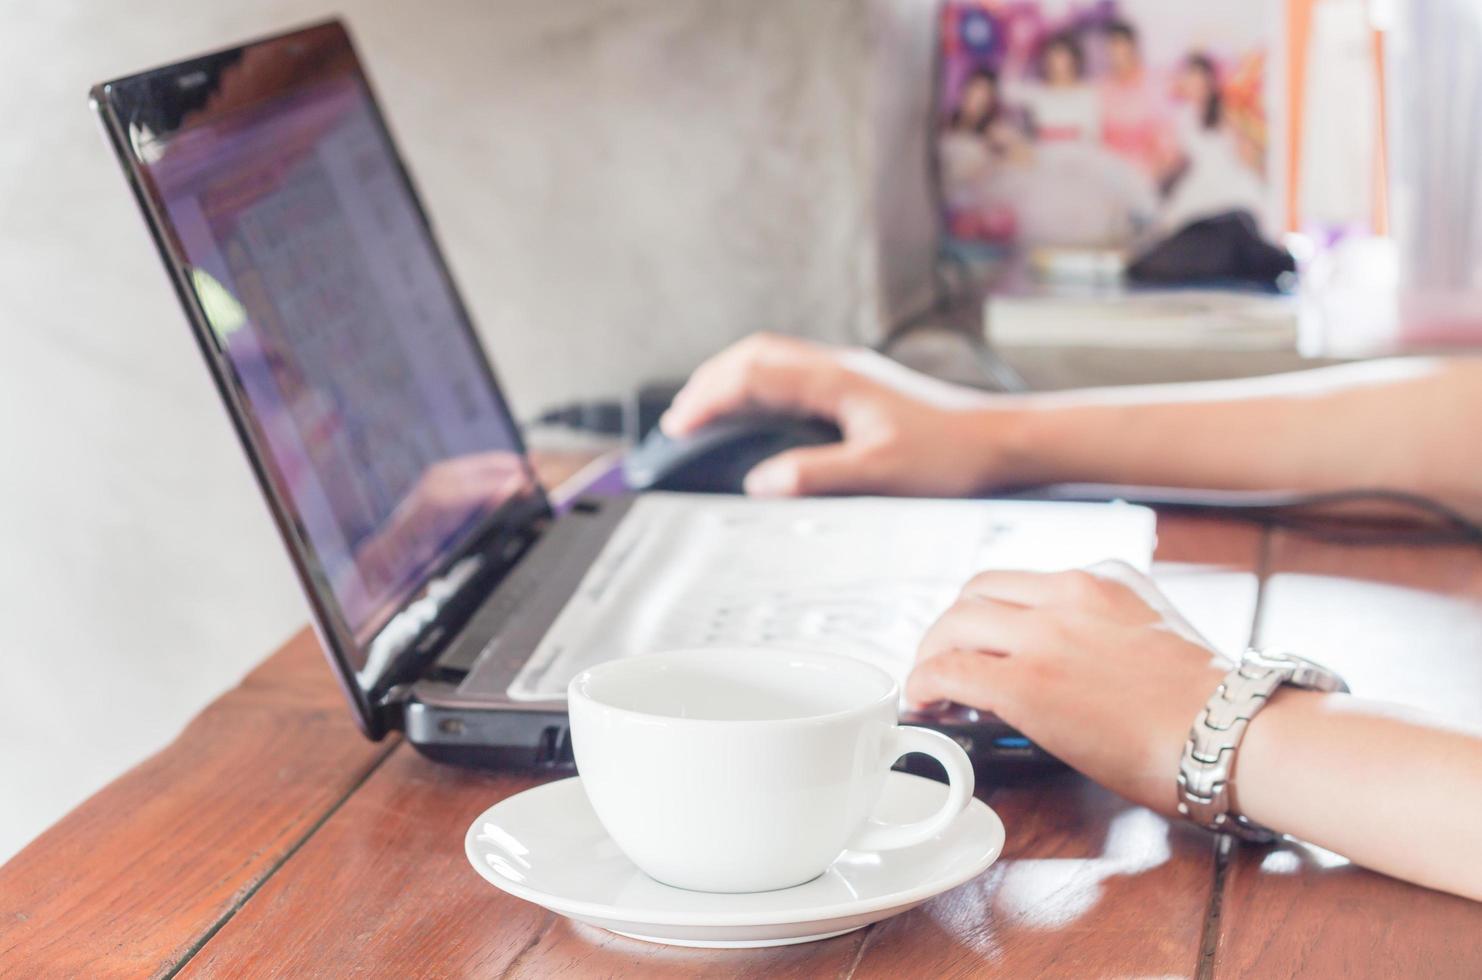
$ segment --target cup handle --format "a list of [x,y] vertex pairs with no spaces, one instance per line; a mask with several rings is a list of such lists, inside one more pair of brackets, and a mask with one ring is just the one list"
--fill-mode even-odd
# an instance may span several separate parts
[[862,851],[881,851],[902,848],[922,842],[944,831],[966,807],[974,792],[975,776],[972,764],[966,752],[951,738],[939,732],[918,727],[896,726],[887,734],[884,749],[884,763],[888,766],[907,753],[918,752],[930,755],[943,765],[948,775],[948,792],[946,800],[936,813],[922,820],[906,824],[884,824],[871,820],[848,842],[847,849]]

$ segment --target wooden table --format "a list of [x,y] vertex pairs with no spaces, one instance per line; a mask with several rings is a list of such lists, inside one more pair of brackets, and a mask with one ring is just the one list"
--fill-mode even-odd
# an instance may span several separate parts
[[[1210,835],[1127,803],[1070,772],[983,779],[979,794],[999,812],[1009,832],[1005,857],[983,875],[907,914],[829,941],[768,950],[699,951],[649,945],[581,926],[496,891],[465,864],[461,839],[471,820],[488,805],[539,781],[525,774],[463,771],[430,763],[394,739],[372,744],[359,736],[310,632],[304,630],[194,720],[169,747],[93,796],[0,869],[0,977],[502,976],[1035,977],[1166,976],[1482,976],[1482,906],[1354,869],[1336,855],[1293,843],[1270,848],[1218,845]],[[1482,701],[1482,553],[1472,549],[1344,548],[1226,522],[1165,516],[1160,522],[1157,575],[1166,590],[1216,644],[1233,651],[1250,641],[1287,645],[1340,668],[1357,691],[1475,718]],[[547,461],[547,472],[572,468],[566,459]]]

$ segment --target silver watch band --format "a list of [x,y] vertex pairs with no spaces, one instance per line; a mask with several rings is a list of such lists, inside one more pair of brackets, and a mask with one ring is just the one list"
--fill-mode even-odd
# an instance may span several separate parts
[[1231,800],[1235,759],[1249,723],[1282,684],[1327,691],[1348,691],[1347,686],[1337,674],[1318,664],[1290,654],[1251,650],[1218,686],[1194,722],[1184,749],[1177,778],[1178,812],[1201,826],[1257,842],[1268,842],[1279,835],[1234,811]]

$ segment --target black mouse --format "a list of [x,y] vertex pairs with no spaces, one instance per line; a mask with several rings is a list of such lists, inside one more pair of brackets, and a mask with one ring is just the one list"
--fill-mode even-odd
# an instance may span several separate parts
[[707,425],[688,436],[673,440],[656,428],[624,459],[624,476],[630,489],[723,493],[742,493],[745,475],[759,462],[790,448],[839,442],[843,437],[837,425],[821,419],[795,416],[750,414],[725,418]]

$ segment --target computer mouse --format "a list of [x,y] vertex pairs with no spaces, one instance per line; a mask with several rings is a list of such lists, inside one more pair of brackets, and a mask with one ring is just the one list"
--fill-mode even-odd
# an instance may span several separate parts
[[822,419],[796,416],[754,414],[728,417],[709,424],[687,436],[674,440],[656,428],[624,459],[624,476],[629,487],[635,490],[664,490],[719,493],[742,493],[745,475],[758,463],[790,448],[838,442],[843,438],[838,426]]

